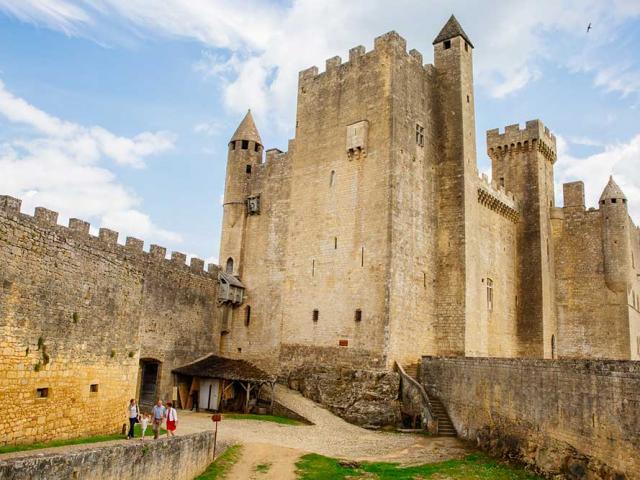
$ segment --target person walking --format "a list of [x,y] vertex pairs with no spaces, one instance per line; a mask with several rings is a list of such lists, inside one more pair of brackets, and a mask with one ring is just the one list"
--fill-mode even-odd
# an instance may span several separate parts
[[191,411],[195,410],[197,414],[198,410],[199,390],[193,390],[191,393],[192,404]]
[[178,419],[176,410],[173,406],[172,402],[168,402],[167,406],[166,421],[167,437],[171,436],[171,437],[175,436],[175,431],[177,427],[177,423]]
[[138,407],[135,399],[131,399],[128,407],[129,425],[129,430],[127,438],[128,439],[134,438],[134,429],[135,425],[138,421],[139,413]]
[[166,415],[166,409],[163,405],[162,399],[158,399],[158,400],[152,411],[152,426],[154,433],[154,439],[158,439],[159,437],[161,426],[164,419]]

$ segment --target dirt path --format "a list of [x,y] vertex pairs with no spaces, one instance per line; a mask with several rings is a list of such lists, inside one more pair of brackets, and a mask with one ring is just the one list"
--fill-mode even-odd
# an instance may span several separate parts
[[242,446],[241,456],[238,461],[225,477],[225,480],[296,480],[295,469],[295,464],[298,459],[304,452],[294,449],[274,446],[269,444],[257,443],[247,443]]

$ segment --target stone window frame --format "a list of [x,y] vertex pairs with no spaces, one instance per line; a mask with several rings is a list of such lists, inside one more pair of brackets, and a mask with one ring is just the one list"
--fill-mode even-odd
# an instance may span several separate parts
[[494,290],[493,279],[487,276],[486,281],[486,293],[487,309],[490,313],[491,312],[493,311],[494,303]]
[[37,387],[36,390],[35,394],[37,399],[46,399],[50,397],[50,388],[48,387]]
[[99,383],[93,383],[89,385],[90,389],[90,393],[98,393],[99,391]]
[[416,144],[420,147],[424,147],[424,127],[420,122],[416,122],[415,127],[415,138]]

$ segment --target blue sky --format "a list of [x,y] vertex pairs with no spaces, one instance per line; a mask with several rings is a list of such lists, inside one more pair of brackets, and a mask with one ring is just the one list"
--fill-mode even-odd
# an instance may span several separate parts
[[539,117],[558,137],[557,183],[581,179],[585,180],[588,204],[593,206],[611,173],[628,195],[636,224],[640,215],[640,1],[452,1],[350,2],[301,0],[289,2],[221,2],[214,0],[0,0],[0,193],[22,197],[26,213],[41,205],[61,212],[61,223],[74,216],[121,231],[121,243],[127,234],[210,260],[217,258],[227,142],[247,108],[251,107],[266,146],[284,149],[293,134],[297,72],[314,64],[323,69],[325,59],[337,54],[346,60],[349,48],[361,44],[371,49],[374,37],[393,29],[406,38],[409,47],[422,51],[426,64],[432,61],[431,42],[451,13],[455,13],[474,44],[479,167],[489,169],[484,143],[485,130]]

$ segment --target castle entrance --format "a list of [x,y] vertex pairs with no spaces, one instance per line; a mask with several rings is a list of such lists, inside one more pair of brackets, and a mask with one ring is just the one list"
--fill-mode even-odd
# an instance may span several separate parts
[[140,396],[139,401],[142,408],[151,408],[157,400],[158,383],[160,370],[160,362],[152,359],[144,359],[140,361],[141,376],[140,391]]

